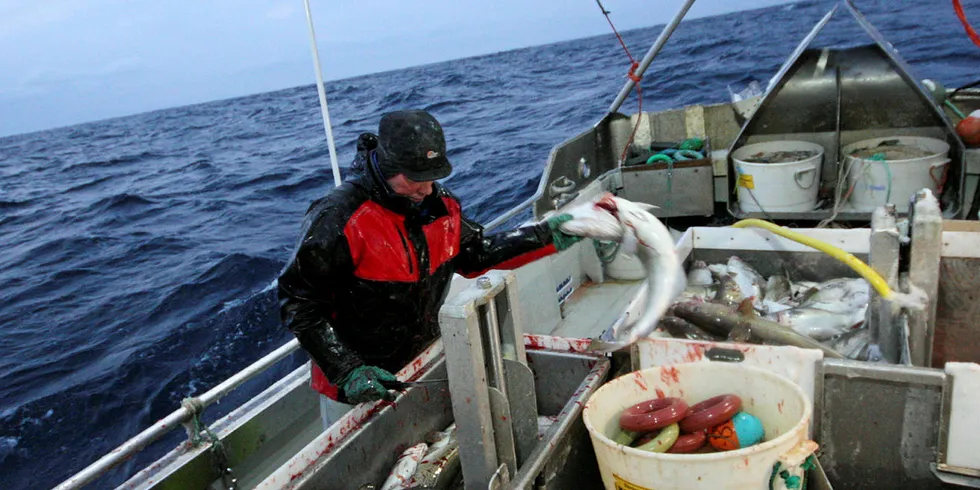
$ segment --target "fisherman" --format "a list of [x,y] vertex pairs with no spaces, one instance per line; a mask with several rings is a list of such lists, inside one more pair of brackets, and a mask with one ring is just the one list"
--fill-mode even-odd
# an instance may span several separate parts
[[422,110],[404,110],[382,115],[377,136],[367,132],[358,137],[356,154],[347,181],[310,205],[303,224],[301,238],[277,282],[281,318],[311,358],[312,387],[321,394],[321,413],[325,429],[355,404],[382,399],[387,393],[383,382],[395,380],[394,374],[439,337],[438,314],[454,272],[472,279],[490,269],[512,269],[565,249],[582,239],[558,230],[558,225],[572,218],[566,213],[511,231],[485,235],[482,226],[462,216],[460,201],[438,181],[452,174],[443,129],[433,116]]

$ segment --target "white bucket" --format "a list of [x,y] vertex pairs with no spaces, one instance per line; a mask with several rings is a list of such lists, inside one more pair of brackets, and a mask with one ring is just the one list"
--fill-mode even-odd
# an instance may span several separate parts
[[[737,194],[741,212],[801,212],[812,211],[816,207],[819,188],[824,150],[821,145],[804,141],[771,141],[743,146],[732,153],[738,180]],[[754,163],[745,161],[753,155],[779,151],[816,151],[816,155],[801,160],[782,163]]]
[[[760,368],[723,363],[686,363],[670,366],[654,367],[624,375],[600,387],[590,398],[583,410],[583,421],[590,434],[604,485],[607,490],[629,489],[633,490],[752,489],[785,488],[785,480],[778,475],[785,469],[789,476],[803,477],[802,463],[816,450],[817,444],[807,438],[812,411],[810,401],[798,386],[785,378]],[[619,432],[619,417],[624,409],[640,402],[662,396],[680,397],[691,405],[715,396],[735,392],[742,400],[742,410],[758,417],[764,425],[766,439],[757,445],[726,452],[698,454],[674,454],[649,452],[617,444],[610,438]],[[778,461],[780,466],[770,488],[774,466]]]
[[[879,206],[889,203],[896,204],[901,212],[906,212],[911,197],[924,188],[930,189],[935,196],[939,194],[939,187],[947,171],[949,146],[946,142],[935,138],[902,136],[875,138],[856,142],[842,148],[848,177],[848,190],[853,186],[849,200],[850,207],[859,212],[871,212]],[[850,156],[856,151],[867,148],[872,148],[887,140],[897,140],[899,144],[917,147],[931,154],[912,158],[886,159],[884,162]]]

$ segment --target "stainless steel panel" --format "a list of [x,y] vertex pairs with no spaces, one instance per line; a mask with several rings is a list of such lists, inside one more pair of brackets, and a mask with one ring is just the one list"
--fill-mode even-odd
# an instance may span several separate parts
[[921,192],[916,198],[912,213],[910,226],[911,242],[909,253],[909,283],[924,292],[928,301],[923,309],[909,309],[909,321],[910,331],[909,346],[912,365],[931,367],[935,332],[936,308],[938,298],[943,220],[935,201],[932,197],[926,198]]
[[822,400],[816,415],[821,421],[817,441],[821,447],[820,460],[835,489],[894,488],[939,489],[942,485],[929,470],[936,457],[945,374],[940,370],[853,362],[826,360],[824,364]]
[[712,167],[710,161],[694,166],[690,166],[679,163],[672,168],[662,165],[653,165],[636,168],[628,167],[622,169],[623,189],[619,196],[629,200],[651,204],[660,207],[652,212],[659,218],[683,216],[707,216],[714,213],[714,199],[707,196],[713,196],[714,189]]
[[559,207],[563,203],[573,198],[581,190],[601,175],[617,167],[620,147],[614,147],[611,126],[614,122],[629,119],[620,114],[608,114],[594,126],[580,134],[555,146],[551,152],[536,193],[536,200],[534,206],[534,218],[539,219],[546,213]]
[[[561,490],[575,488],[602,488],[602,483],[590,438],[581,417],[581,412],[585,403],[595,390],[609,378],[612,365],[607,358],[579,355],[531,352],[529,357],[539,369],[548,368],[538,374],[538,389],[559,385],[568,391],[556,395],[566,401],[557,414],[557,420],[551,426],[514,479],[514,488],[530,490],[547,489]],[[588,373],[578,384],[568,383],[567,372]],[[542,412],[549,415],[556,412]]]
[[472,488],[486,488],[491,477],[499,465],[495,451],[494,426],[489,408],[491,404],[481,335],[480,320],[470,299],[458,299],[468,293],[464,292],[443,306],[440,313],[440,325],[447,363],[453,366],[448,375],[450,389],[456,396],[452,398],[452,407],[458,429],[457,436],[459,440],[460,458],[464,478]]
[[[797,252],[724,249],[704,249],[694,248],[691,255],[692,260],[702,260],[709,264],[716,263],[726,263],[731,256],[737,256],[752,266],[761,274],[766,277],[773,275],[788,273],[791,281],[814,281],[818,282],[841,277],[859,277],[855,271],[843,263],[821,252]],[[853,254],[863,261],[867,261],[867,254]]]
[[504,365],[508,388],[507,395],[515,443],[518,468],[523,464],[537,443],[538,428],[537,407],[535,392],[534,374],[525,364],[505,358]]
[[[879,208],[872,214],[869,265],[885,279],[890,287],[897,290],[898,285],[900,240],[895,217],[894,206]],[[898,330],[897,316],[899,311],[892,303],[883,301],[880,294],[872,288],[867,317],[872,340],[877,343],[885,361],[898,364],[902,350],[901,341],[903,333]]]
[[[493,387],[488,387],[490,403],[490,410],[497,461],[500,465],[505,465],[510,473],[517,472],[517,456],[510,408],[506,396],[500,391]],[[467,488],[480,488],[468,482]]]
[[[310,478],[306,479],[298,489],[337,490],[357,489],[364,485],[381,485],[387,477],[401,452],[406,448],[423,440],[428,431],[443,430],[453,422],[453,413],[449,391],[444,385],[435,384],[407,389],[392,405],[381,410],[378,415],[368,420],[353,434],[330,452]],[[422,376],[421,380],[446,378],[447,374],[445,360],[441,359]],[[457,425],[457,435],[462,433],[463,427]],[[486,488],[487,479],[481,488]],[[461,439],[460,450],[464,449]]]
[[[309,388],[309,366],[303,365],[211,426],[223,443],[234,478],[242,485],[253,484],[271,473],[272,469],[286,461],[296,451],[314,438],[323,429],[319,417],[317,394]],[[219,477],[213,452],[206,446],[190,451],[183,443],[154,464],[138,473],[119,487],[129,489],[172,489],[203,488]]]

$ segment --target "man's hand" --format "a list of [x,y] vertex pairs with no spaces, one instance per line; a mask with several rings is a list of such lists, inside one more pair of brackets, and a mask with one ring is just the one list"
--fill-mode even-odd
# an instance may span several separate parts
[[570,235],[563,232],[559,228],[562,223],[572,220],[573,218],[572,214],[564,213],[548,218],[546,221],[552,233],[553,243],[558,251],[565,250],[583,239],[583,237]]
[[383,399],[388,392],[381,382],[390,381],[396,381],[396,377],[389,372],[381,368],[374,366],[359,366],[347,374],[341,381],[341,385],[348,400],[352,403],[361,403]]

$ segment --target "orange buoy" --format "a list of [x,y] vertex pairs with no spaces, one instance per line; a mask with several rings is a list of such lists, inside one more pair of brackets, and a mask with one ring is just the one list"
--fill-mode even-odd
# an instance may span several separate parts
[[956,131],[960,137],[967,146],[980,146],[980,110],[974,110],[971,114],[956,125]]

